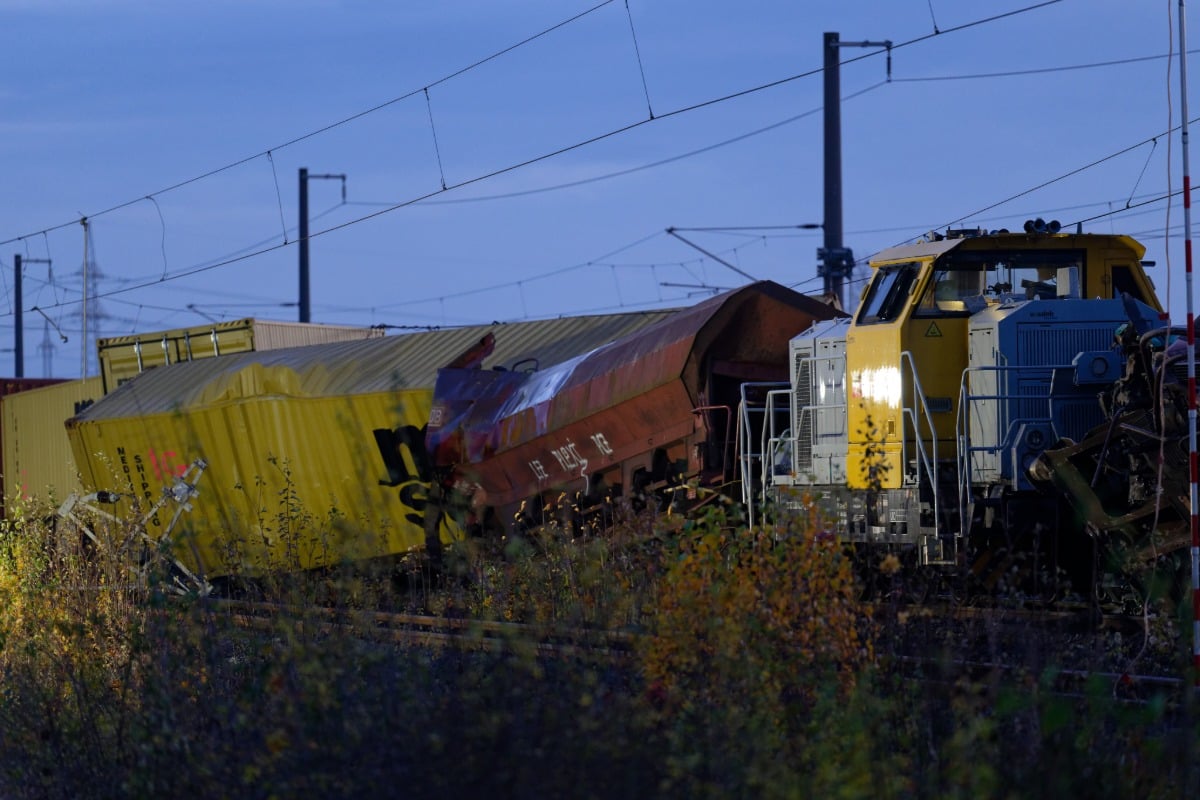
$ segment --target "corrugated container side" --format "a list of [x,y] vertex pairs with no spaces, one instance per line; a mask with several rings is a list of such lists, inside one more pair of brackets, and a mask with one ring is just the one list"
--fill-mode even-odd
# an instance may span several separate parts
[[[198,483],[199,492],[175,533],[181,560],[211,577],[229,573],[317,567],[347,559],[386,556],[424,547],[425,498],[432,471],[423,442],[437,371],[493,333],[496,346],[487,363],[508,369],[533,361],[546,366],[571,358],[672,315],[672,310],[486,326],[237,354],[218,359],[201,359],[150,372],[111,393],[69,423],[68,435],[87,488],[135,494],[146,509],[195,458],[204,458],[209,465]],[[437,534],[446,542],[462,535],[454,523],[442,520]],[[151,522],[151,535],[161,534],[168,517]],[[130,514],[132,503],[126,500],[120,510]]]
[[253,348],[258,351],[269,350],[355,340],[369,338],[382,338],[386,332],[381,328],[326,325],[275,321],[253,320]]
[[0,397],[2,397],[32,389],[63,383],[67,379],[57,378],[24,378],[11,377],[0,379]]
[[380,337],[384,333],[382,329],[268,321],[248,318],[199,326],[100,339],[97,344],[104,394],[108,393],[144,371],[165,365],[228,354]]
[[[0,379],[0,401],[4,397],[21,392],[46,386],[50,386],[65,382],[65,379],[49,378],[23,378],[12,377]],[[3,511],[4,483],[4,476],[7,471],[6,465],[0,462],[0,511]],[[0,432],[0,458],[3,457],[2,441],[3,437]]]
[[2,431],[5,507],[11,507],[11,501],[18,496],[60,500],[81,487],[65,426],[67,420],[102,396],[102,382],[99,375],[85,380],[62,382],[5,396],[0,401],[0,427]]
[[[164,489],[198,457],[208,464],[197,485],[199,493],[172,533],[181,562],[209,577],[316,568],[351,560],[404,553],[425,546],[424,511],[429,469],[422,438],[433,394],[428,389],[317,398],[269,396],[245,397],[177,411],[136,417],[90,419],[86,415],[71,420],[67,433],[86,485],[126,494],[114,513],[133,515],[135,496],[143,511],[161,497]],[[438,533],[445,543],[462,537],[457,525],[444,519]],[[166,512],[149,523],[149,534],[161,537],[172,514]]]

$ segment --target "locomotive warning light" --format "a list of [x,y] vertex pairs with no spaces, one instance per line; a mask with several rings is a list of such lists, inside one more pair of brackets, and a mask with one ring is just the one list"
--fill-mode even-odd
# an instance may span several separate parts
[[1061,223],[1057,220],[1051,220],[1048,224],[1041,217],[1031,220],[1026,220],[1024,224],[1024,229],[1026,233],[1030,233],[1045,234],[1045,233],[1056,234],[1061,230]]

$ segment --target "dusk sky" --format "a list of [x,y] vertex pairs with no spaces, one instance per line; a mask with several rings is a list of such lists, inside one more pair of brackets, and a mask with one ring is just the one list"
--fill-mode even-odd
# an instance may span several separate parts
[[[1185,311],[1182,199],[1165,197],[1182,186],[1180,123],[1178,2],[1080,0],[1043,3],[970,0],[752,0],[740,4],[707,0],[441,0],[435,3],[374,3],[363,0],[107,0],[0,0],[6,67],[0,74],[0,162],[5,166],[0,212],[0,374],[12,375],[14,255],[24,258],[25,375],[43,376],[43,336],[50,333],[53,376],[81,374],[84,217],[100,296],[89,316],[88,335],[110,336],[240,318],[297,320],[298,170],[345,179],[309,180],[312,321],[347,325],[444,326],[687,305],[754,276],[817,294],[816,255],[823,219],[822,37],[829,30],[846,42],[892,41],[890,81],[883,47],[841,49],[844,240],[858,258],[944,227],[1016,228],[1036,215],[1087,231],[1129,233],[1146,245],[1159,293],[1181,325]],[[664,232],[670,227],[735,270]]]

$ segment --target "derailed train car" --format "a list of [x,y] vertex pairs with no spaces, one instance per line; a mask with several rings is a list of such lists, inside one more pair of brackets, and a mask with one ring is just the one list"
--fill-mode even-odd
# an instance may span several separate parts
[[543,522],[549,512],[587,516],[623,499],[633,502],[670,502],[688,487],[721,487],[736,479],[737,410],[744,384],[778,380],[787,374],[787,343],[792,332],[842,314],[833,307],[765,280],[715,297],[623,338],[548,368],[527,374],[491,372],[479,369],[439,369],[426,444],[443,481],[467,508],[471,523],[485,529]]
[[[86,486],[118,501],[114,513],[128,519],[151,508],[166,489],[200,459],[206,465],[178,529],[171,532],[180,562],[189,570],[204,577],[311,569],[348,561],[393,555],[460,538],[461,532],[449,517],[425,514],[431,467],[423,445],[437,368],[451,364],[523,369],[564,361],[671,316],[669,310],[474,327],[232,355],[167,365],[142,373],[67,422],[72,449]],[[156,539],[166,534],[172,515],[165,513],[147,520],[147,534]]]

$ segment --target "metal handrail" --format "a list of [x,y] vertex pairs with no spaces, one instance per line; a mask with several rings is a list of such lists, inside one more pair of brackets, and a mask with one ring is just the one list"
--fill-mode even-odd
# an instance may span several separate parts
[[[940,501],[935,463],[938,451],[937,434],[924,392],[915,368],[915,363],[911,351],[901,351],[901,370],[907,364],[910,373],[914,404],[911,409],[902,402],[901,412],[904,419],[912,423],[914,446],[917,456],[917,479],[919,487],[923,469],[929,480],[933,497],[933,508],[935,524],[940,518]],[[929,429],[933,459],[922,445],[923,441],[919,425],[918,408],[922,414]],[[901,465],[902,469],[908,464],[907,439],[901,431]]]
[[754,499],[752,492],[754,469],[753,460],[762,458],[762,453],[749,452],[746,446],[752,427],[750,414],[755,411],[763,412],[766,407],[754,408],[748,402],[747,390],[751,388],[767,388],[769,392],[776,389],[789,388],[789,382],[745,382],[739,387],[740,395],[737,438],[739,455],[737,460],[740,467],[743,499],[749,517],[748,522],[752,529],[754,525]]
[[[996,404],[996,433],[998,442],[1006,441],[1016,425],[1028,422],[1040,422],[1049,425],[1056,439],[1060,434],[1054,424],[1053,406],[1054,402],[1053,389],[1056,373],[1060,370],[1074,370],[1074,364],[1029,366],[983,365],[963,369],[959,393],[960,402],[956,422],[958,486],[960,514],[965,514],[966,500],[973,482],[971,455],[978,452],[1000,452],[1001,446],[976,446],[971,443],[970,424],[974,404],[988,400],[1003,401]],[[974,394],[968,391],[970,374],[986,372],[1004,373],[1019,372],[1026,374],[1031,370],[1050,372],[1045,396],[1015,394],[1007,389],[1009,382],[1004,382],[1005,390],[1000,392],[1000,380],[995,394]],[[1045,401],[1047,405],[1046,417],[1022,417],[1008,418],[1008,401]]]
[[[763,503],[765,511],[767,500],[767,488],[775,486],[774,458],[777,444],[795,442],[795,436],[777,435],[775,428],[776,398],[782,396],[788,398],[787,405],[790,423],[792,387],[767,391],[764,409],[765,416],[762,434],[761,449],[761,484],[763,488]],[[782,432],[786,434],[792,430],[791,425]]]

